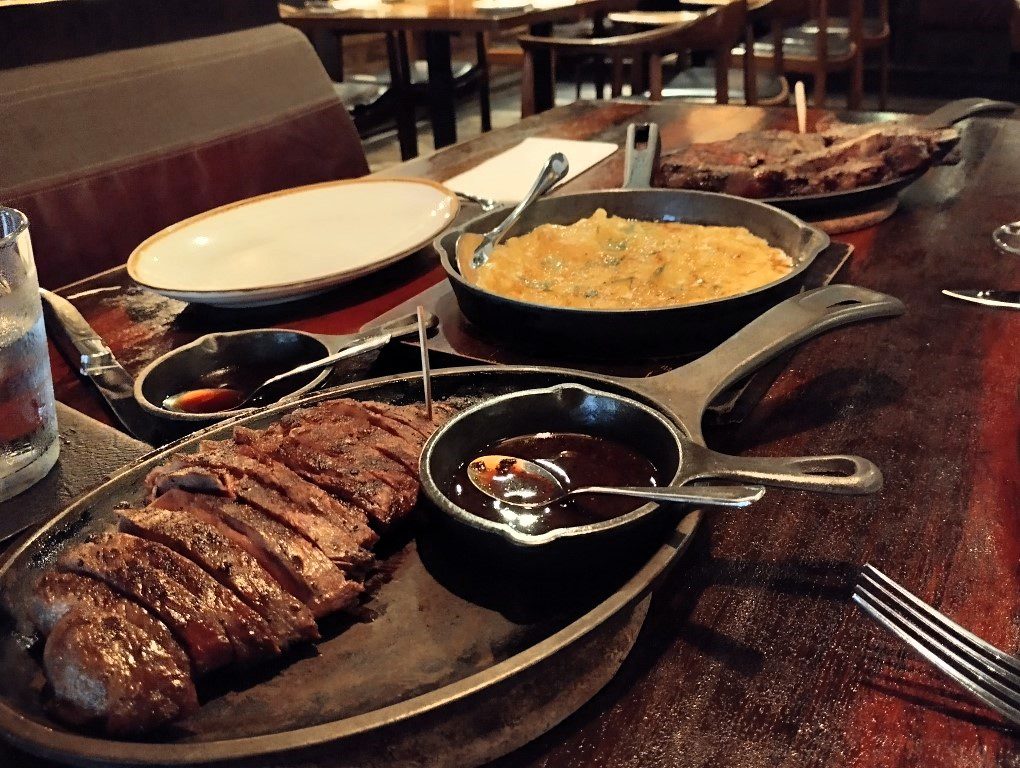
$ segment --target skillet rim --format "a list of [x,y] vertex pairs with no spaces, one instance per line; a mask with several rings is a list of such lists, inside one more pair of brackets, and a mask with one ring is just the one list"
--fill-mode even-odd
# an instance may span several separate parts
[[[552,635],[495,665],[453,683],[415,697],[351,717],[273,733],[200,742],[121,741],[83,734],[70,728],[47,725],[44,720],[24,715],[6,700],[0,699],[0,737],[28,753],[72,765],[90,766],[111,765],[209,765],[230,761],[262,759],[276,757],[285,764],[290,754],[321,747],[410,720],[469,697],[548,660],[562,652],[653,591],[657,579],[684,553],[703,516],[696,508],[682,518],[646,563],[612,595]],[[21,536],[0,558],[0,585],[18,559],[28,556],[53,529],[76,515],[83,516],[109,487],[125,477],[206,439],[210,433],[266,417],[276,417],[297,408],[383,386],[420,381],[420,371],[375,378],[314,392],[295,400],[219,422],[145,454],[114,473],[109,479],[71,502],[34,532]],[[557,367],[480,365],[449,368],[433,372],[433,378],[495,374],[543,374],[569,376],[627,387],[624,382],[597,374]]]
[[644,308],[594,308],[566,307],[525,301],[490,291],[467,281],[461,273],[456,262],[456,254],[447,249],[443,240],[469,231],[470,226],[503,210],[484,212],[459,225],[446,230],[435,238],[432,243],[448,279],[484,296],[511,304],[516,309],[538,309],[578,317],[587,315],[601,317],[649,315],[656,318],[663,313],[719,307],[733,301],[751,298],[781,286],[805,271],[832,242],[827,233],[790,212],[762,201],[727,194],[692,190],[656,188],[614,188],[564,194],[554,194],[537,200],[532,207],[539,207],[553,202],[597,195],[604,196],[647,194],[662,196],[722,199],[765,209],[770,215],[789,220],[799,228],[806,246],[813,240],[817,243],[799,264],[786,275],[756,288],[737,294],[703,301]]

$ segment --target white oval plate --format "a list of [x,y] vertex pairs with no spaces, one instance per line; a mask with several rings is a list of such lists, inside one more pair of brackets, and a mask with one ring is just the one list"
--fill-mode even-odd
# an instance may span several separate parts
[[229,307],[251,307],[290,301],[319,293],[389,265],[428,244],[454,220],[460,206],[455,195],[441,185],[424,179],[381,179],[367,178],[323,183],[283,190],[228,204],[177,223],[148,238],[136,248],[127,261],[128,274],[136,282],[160,294],[183,301]]

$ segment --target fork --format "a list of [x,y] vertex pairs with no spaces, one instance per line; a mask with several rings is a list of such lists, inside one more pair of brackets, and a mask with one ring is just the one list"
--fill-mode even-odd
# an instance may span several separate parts
[[869,564],[864,567],[853,594],[853,600],[864,612],[922,656],[944,674],[989,707],[1014,724],[1020,725],[1020,658],[1001,651],[960,626],[908,591],[873,566]]

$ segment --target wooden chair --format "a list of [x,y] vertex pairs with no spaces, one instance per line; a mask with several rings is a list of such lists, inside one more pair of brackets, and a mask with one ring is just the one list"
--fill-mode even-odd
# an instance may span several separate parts
[[[782,72],[812,76],[814,83],[813,102],[815,107],[824,107],[827,95],[827,77],[833,73],[844,72],[851,76],[847,102],[849,109],[860,109],[863,93],[863,70],[860,64],[863,15],[863,0],[850,0],[850,14],[848,24],[842,31],[830,26],[829,0],[770,0],[762,10],[767,17],[772,31],[766,37],[754,42],[753,53],[757,62],[774,65]],[[745,46],[738,46],[734,51],[734,56],[742,59],[745,54]]]
[[[784,77],[770,70],[753,72],[757,87],[747,88],[748,74],[740,69],[730,68],[727,72],[727,99],[736,99],[750,105],[761,104],[770,105],[787,103],[790,88]],[[708,102],[717,100],[719,70],[709,66],[686,66],[681,55],[679,71],[663,88],[663,97]],[[706,7],[718,7],[713,35],[720,44],[716,46],[717,51],[723,51],[728,62],[731,58],[731,49],[741,41],[749,21],[746,0],[720,0]],[[616,27],[633,30],[654,28],[670,24],[681,23],[690,11],[629,11],[609,14],[608,19]]]
[[716,55],[716,99],[718,103],[728,103],[728,74],[732,41],[728,33],[729,20],[723,6],[701,13],[689,13],[676,23],[628,34],[589,39],[524,36],[518,38],[524,52],[522,88],[522,116],[528,116],[535,113],[535,76],[533,63],[535,52],[547,52],[556,60],[562,57],[591,57],[611,63],[611,95],[616,98],[622,94],[625,69],[629,63],[632,93],[637,94],[648,90],[652,100],[658,101],[663,99],[663,60],[669,54],[691,50],[714,50]]
[[[879,0],[870,7],[865,6],[858,43],[862,54],[856,59],[856,66],[862,71],[856,75],[863,82],[864,57],[867,53],[877,51],[879,55],[879,105],[881,110],[886,110],[888,101],[891,32],[888,0]],[[829,34],[850,35],[850,16],[836,16],[828,19]],[[817,32],[817,26],[809,22],[802,27],[808,32]]]

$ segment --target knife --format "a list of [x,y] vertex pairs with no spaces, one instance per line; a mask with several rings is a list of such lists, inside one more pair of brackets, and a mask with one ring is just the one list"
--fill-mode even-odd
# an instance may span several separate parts
[[988,306],[1020,310],[1020,291],[992,290],[972,290],[968,289],[958,290],[943,289],[942,293],[947,296],[966,301]]
[[113,413],[130,435],[153,446],[160,446],[181,435],[144,411],[134,398],[132,378],[116,359],[110,349],[69,301],[45,289],[40,289],[47,324],[56,344],[72,365],[93,382]]

